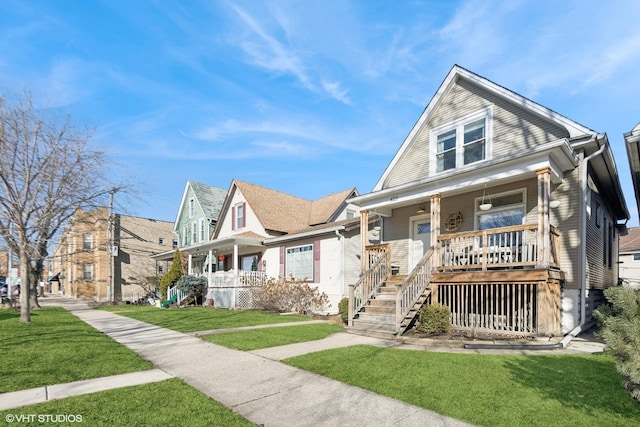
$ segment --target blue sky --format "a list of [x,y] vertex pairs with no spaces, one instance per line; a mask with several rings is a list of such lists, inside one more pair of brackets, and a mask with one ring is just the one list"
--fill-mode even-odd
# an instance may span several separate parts
[[369,193],[453,64],[460,65],[595,130],[609,135],[631,216],[630,226],[639,223],[623,138],[640,120],[640,25],[640,3],[636,0],[608,2],[539,0],[535,1],[340,1],[149,1],[1,0],[0,5],[0,92],[10,98],[30,90],[38,106],[71,114],[76,124],[95,128],[93,143],[107,149],[116,164],[112,176],[139,185],[141,193],[127,208],[127,214],[174,221],[187,179],[227,188],[234,177],[312,200],[354,186],[362,193]]

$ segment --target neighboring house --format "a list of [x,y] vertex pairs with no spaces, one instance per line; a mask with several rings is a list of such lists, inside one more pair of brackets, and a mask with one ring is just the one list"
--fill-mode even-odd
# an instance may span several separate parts
[[620,237],[619,258],[619,272],[620,280],[625,284],[637,289],[640,288],[640,227],[628,228],[628,233]]
[[[227,192],[214,233],[210,241],[183,248],[189,255],[189,274],[207,274],[215,306],[221,307],[245,307],[248,302],[239,300],[250,298],[248,293],[242,293],[241,287],[262,284],[268,278],[290,277],[307,281],[312,286],[327,294],[330,302],[327,312],[337,312],[339,300],[347,295],[347,284],[356,282],[359,272],[360,236],[359,231],[360,221],[357,217],[357,209],[345,200],[358,194],[355,188],[311,201],[243,181],[233,180]],[[223,291],[234,288],[233,295]]]
[[[415,318],[414,312],[423,302],[449,305],[453,327],[471,333],[479,331],[506,334],[547,336],[579,331],[591,318],[592,310],[604,300],[603,290],[618,283],[618,247],[620,233],[629,217],[608,137],[590,129],[459,66],[453,67],[370,193],[349,200],[360,206],[363,230],[370,213],[383,216],[382,241],[386,250],[363,251],[363,278],[356,286],[350,303],[352,328],[395,336],[404,332]],[[386,315],[379,314],[374,306],[376,292],[389,292],[393,297]],[[398,293],[384,284],[391,278],[400,284]],[[390,278],[392,266],[399,274]]]
[[111,229],[109,231],[109,215],[106,207],[90,211],[77,210],[62,235],[48,264],[49,274],[49,281],[52,285],[51,291],[81,298],[92,299],[96,301],[124,301],[133,302],[153,291],[160,276],[166,272],[167,265],[150,259],[150,255],[163,251],[174,244],[171,222],[117,214],[112,215]]
[[640,122],[629,132],[624,134],[625,143],[632,179],[637,209],[640,214]]

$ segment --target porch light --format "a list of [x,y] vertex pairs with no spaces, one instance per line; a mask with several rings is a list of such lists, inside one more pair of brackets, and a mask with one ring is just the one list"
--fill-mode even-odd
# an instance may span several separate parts
[[425,208],[424,206],[420,206],[418,210],[417,209],[416,213],[420,214],[425,212]]
[[490,196],[491,195],[487,196],[486,193],[486,184],[483,193],[482,201],[480,205],[479,204],[479,209],[482,211],[486,211],[491,209],[492,208],[492,204]]
[[560,201],[558,200],[552,200],[551,202],[550,200],[549,206],[554,209],[560,206]]

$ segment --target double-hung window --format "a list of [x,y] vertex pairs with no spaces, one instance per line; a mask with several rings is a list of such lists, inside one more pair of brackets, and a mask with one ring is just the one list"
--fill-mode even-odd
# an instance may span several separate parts
[[200,242],[201,242],[205,241],[206,231],[205,225],[205,221],[204,219],[200,219],[199,226]]
[[435,173],[439,173],[459,168],[489,159],[490,147],[491,121],[492,117],[491,109],[487,108],[458,120],[438,127],[431,130],[432,156],[431,170]]
[[93,239],[91,234],[84,234],[83,237],[83,249],[86,250],[91,250],[93,246]]
[[88,281],[93,280],[93,264],[88,263],[84,263],[86,264],[83,264],[83,280]]

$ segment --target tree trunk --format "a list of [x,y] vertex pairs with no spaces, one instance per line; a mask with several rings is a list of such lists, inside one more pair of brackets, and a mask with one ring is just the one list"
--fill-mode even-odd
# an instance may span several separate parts
[[19,267],[21,281],[20,288],[20,321],[23,323],[31,323],[30,292],[31,287],[29,281],[30,280],[29,271],[30,267],[29,260],[26,254],[26,249],[20,251],[20,269]]

